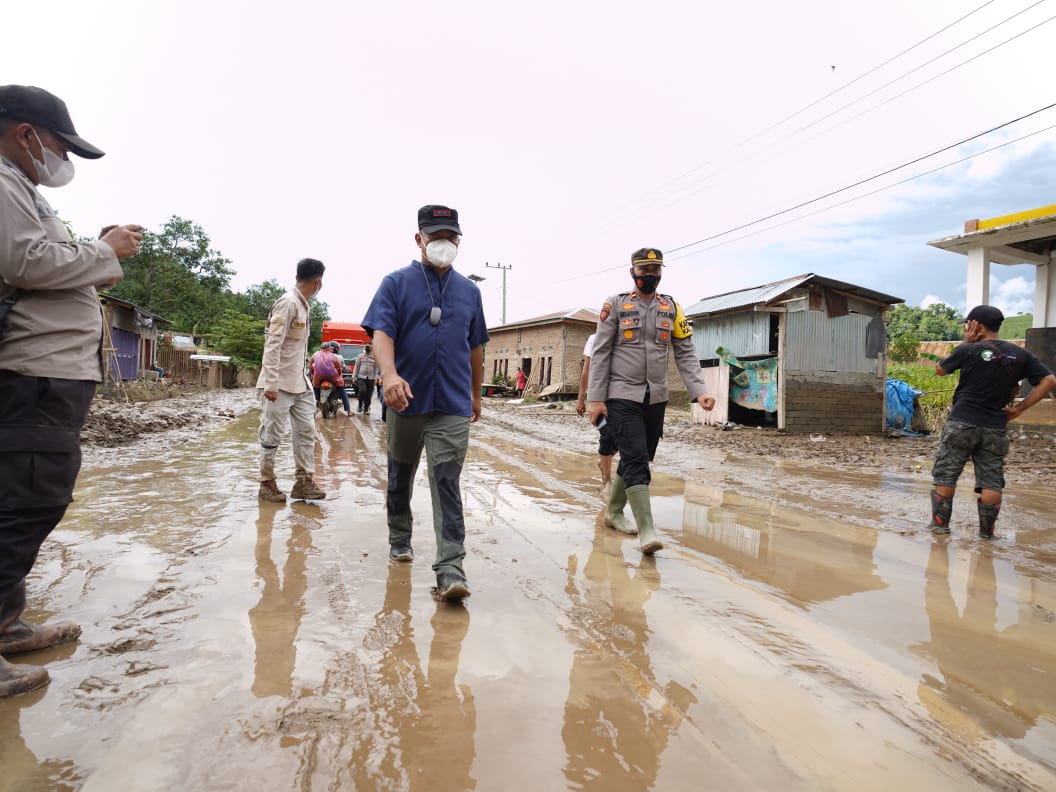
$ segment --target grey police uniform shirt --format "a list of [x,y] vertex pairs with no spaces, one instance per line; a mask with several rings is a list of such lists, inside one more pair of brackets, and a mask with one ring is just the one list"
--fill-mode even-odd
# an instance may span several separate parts
[[97,292],[124,274],[113,249],[106,242],[75,243],[61,219],[17,165],[0,157],[0,296],[5,297],[19,288],[29,291],[8,312],[0,345],[0,369],[24,375],[87,381],[102,381],[101,350],[103,315]]
[[644,300],[635,292],[614,295],[605,301],[600,314],[592,352],[587,397],[589,401],[604,401],[608,399],[624,399],[642,403],[648,391],[650,405],[669,399],[667,380],[669,354],[674,354],[677,367],[691,400],[707,393],[692,337],[692,329],[676,301],[668,295],[655,294],[652,300]]

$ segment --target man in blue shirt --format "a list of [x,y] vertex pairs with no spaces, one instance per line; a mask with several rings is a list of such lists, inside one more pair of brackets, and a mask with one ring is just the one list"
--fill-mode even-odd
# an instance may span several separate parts
[[474,282],[451,269],[462,236],[456,209],[429,204],[419,209],[416,239],[422,258],[384,277],[361,324],[373,340],[375,359],[383,384],[383,398],[389,409],[387,436],[388,467],[387,512],[391,560],[411,562],[412,515],[410,505],[413,482],[423,448],[427,455],[437,553],[433,568],[437,576],[437,597],[454,602],[470,595],[463,568],[465,530],[459,480],[468,445],[469,425],[480,418],[484,344],[489,340],[479,290]]

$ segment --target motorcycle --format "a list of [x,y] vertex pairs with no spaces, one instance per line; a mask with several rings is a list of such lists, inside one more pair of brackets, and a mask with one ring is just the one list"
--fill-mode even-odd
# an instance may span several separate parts
[[319,385],[317,402],[323,419],[334,417],[342,404],[341,393],[337,385],[329,380],[323,380]]

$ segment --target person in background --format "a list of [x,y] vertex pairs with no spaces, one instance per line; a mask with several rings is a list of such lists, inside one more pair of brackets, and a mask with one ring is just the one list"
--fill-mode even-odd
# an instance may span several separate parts
[[[610,426],[605,422],[599,429],[599,441],[598,450],[599,460],[598,464],[602,479],[602,489],[607,495],[611,485],[611,471],[614,454],[616,449]],[[583,350],[584,360],[579,386],[576,409],[578,415],[583,416],[586,411],[585,399],[589,377],[591,357],[596,334],[591,334],[587,339]]]
[[96,291],[113,286],[124,277],[119,260],[140,252],[141,225],[106,226],[96,242],[77,242],[37,187],[63,187],[74,177],[75,167],[68,154],[95,160],[105,154],[78,135],[64,101],[45,90],[33,86],[0,85],[0,465],[0,698],[11,697],[46,685],[51,678],[45,668],[26,664],[12,665],[5,658],[76,641],[82,629],[73,622],[35,624],[22,618],[26,603],[26,581],[44,541],[63,517],[70,502],[81,462],[80,433],[103,370],[101,357],[104,317]]
[[527,384],[527,378],[522,369],[519,366],[516,371],[516,388],[518,397],[523,397]]
[[361,324],[373,340],[374,351],[384,384],[383,398],[393,414],[387,418],[388,484],[386,502],[391,560],[407,562],[413,560],[411,498],[413,482],[423,449],[427,454],[436,546],[436,597],[452,602],[470,595],[463,567],[465,527],[459,479],[468,447],[470,424],[480,419],[483,372],[483,345],[489,340],[480,292],[474,281],[451,269],[462,236],[456,210],[431,204],[419,209],[416,240],[422,259],[385,276]]
[[608,297],[601,309],[591,359],[587,394],[590,422],[596,426],[605,417],[621,454],[604,519],[608,526],[632,534],[622,512],[629,501],[634,515],[642,554],[652,554],[664,547],[655,534],[649,496],[650,467],[662,433],[668,395],[667,377],[669,357],[672,353],[691,400],[710,411],[716,400],[708,395],[692,339],[692,329],[677,302],[671,296],[655,293],[662,276],[663,254],[656,248],[642,248],[632,253],[630,272],[635,289]]
[[378,371],[376,375],[376,384],[379,401],[381,408],[381,420],[386,423],[387,410],[387,406],[384,399],[383,392],[383,383],[380,371]]
[[[934,534],[949,534],[954,494],[959,478],[968,459],[973,460],[980,537],[991,539],[1001,505],[1004,486],[1004,460],[1008,450],[1007,424],[1056,389],[1056,376],[1028,350],[998,337],[1004,317],[1000,310],[991,305],[978,305],[968,313],[964,326],[964,342],[952,350],[951,354],[935,365],[935,373],[942,378],[960,369],[959,381],[955,390],[951,410],[940,435],[933,468],[932,517],[929,526]],[[1033,385],[1030,394],[1016,405],[1010,406],[1019,383],[1024,378]]]
[[310,326],[310,311],[309,300],[321,290],[325,265],[316,259],[306,258],[297,263],[295,286],[275,301],[268,317],[262,361],[257,387],[261,397],[260,441],[261,445],[259,498],[264,501],[279,503],[286,501],[286,495],[277,486],[274,466],[278,446],[286,430],[288,422],[292,422],[292,441],[296,472],[295,484],[290,493],[292,499],[321,500],[327,495],[314,482],[315,453],[315,405],[314,392],[305,372]]
[[313,354],[309,364],[309,369],[316,401],[318,403],[320,396],[320,386],[325,379],[337,387],[341,397],[346,417],[350,415],[350,405],[347,394],[344,389],[345,383],[341,372],[343,361],[334,351],[332,342],[323,342],[317,352]]
[[371,345],[366,344],[363,352],[356,360],[353,377],[356,381],[357,389],[357,397],[359,401],[357,412],[369,414],[375,380],[377,379],[377,369]]

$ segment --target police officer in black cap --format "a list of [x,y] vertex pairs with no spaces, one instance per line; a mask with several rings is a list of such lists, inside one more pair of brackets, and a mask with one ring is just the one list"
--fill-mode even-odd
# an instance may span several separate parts
[[[663,266],[663,253],[655,248],[641,248],[632,254],[630,272],[635,289],[608,297],[600,312],[591,362],[587,394],[590,422],[595,425],[606,419],[621,454],[605,515],[605,524],[620,531],[639,535],[641,552],[650,555],[663,547],[654,530],[649,494],[650,468],[662,431],[668,395],[667,376],[669,355],[673,356],[691,399],[710,412],[716,401],[707,395],[689,324],[677,302],[671,296],[657,293]],[[629,526],[622,512],[629,501],[637,528]]]
[[[1007,422],[1041,400],[1056,387],[1056,376],[1027,349],[1000,339],[998,334],[1004,318],[1001,310],[989,305],[978,305],[968,313],[964,326],[965,341],[935,366],[935,372],[940,378],[961,370],[951,410],[941,432],[932,475],[933,479],[931,531],[937,534],[948,534],[956,485],[968,458],[973,460],[980,537],[992,539],[1001,503],[1004,484],[1004,458],[1008,451]],[[1018,404],[1011,406],[1019,381],[1025,378],[1033,385],[1030,395]]]

